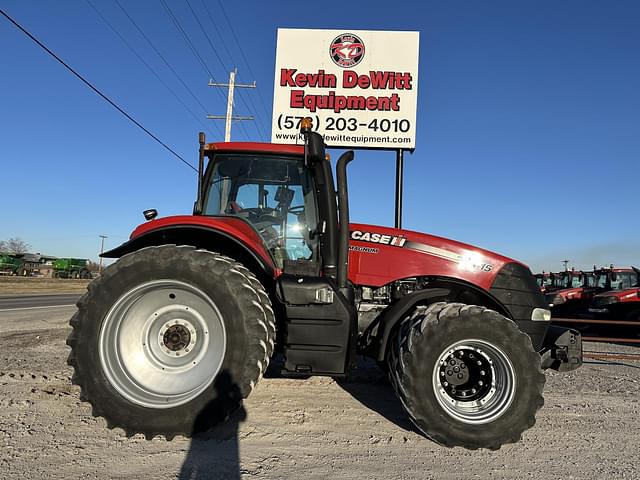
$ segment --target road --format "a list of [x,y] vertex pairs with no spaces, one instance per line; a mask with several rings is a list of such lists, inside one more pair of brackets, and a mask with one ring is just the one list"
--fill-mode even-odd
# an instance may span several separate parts
[[38,294],[30,295],[0,295],[0,312],[5,311],[15,311],[33,309],[46,309],[50,307],[54,307],[73,306],[81,295],[76,292],[71,294],[50,294],[42,295]]

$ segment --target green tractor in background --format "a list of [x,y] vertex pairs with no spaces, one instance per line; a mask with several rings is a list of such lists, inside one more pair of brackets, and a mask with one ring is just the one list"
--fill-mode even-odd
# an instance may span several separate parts
[[24,260],[14,255],[6,254],[0,254],[0,275],[6,275],[10,276],[15,275],[20,275],[22,268],[24,264]]
[[53,278],[89,279],[91,278],[91,274],[88,268],[88,259],[60,258],[53,261]]

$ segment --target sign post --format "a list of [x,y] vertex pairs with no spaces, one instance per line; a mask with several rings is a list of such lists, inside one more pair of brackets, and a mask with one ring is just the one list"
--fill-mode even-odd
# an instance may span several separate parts
[[322,134],[327,145],[332,148],[354,148],[396,150],[396,228],[401,227],[403,151],[415,149],[418,72],[419,32],[387,31],[278,29],[271,142],[297,144],[303,141],[299,133],[300,121],[305,117],[313,118],[313,129]]

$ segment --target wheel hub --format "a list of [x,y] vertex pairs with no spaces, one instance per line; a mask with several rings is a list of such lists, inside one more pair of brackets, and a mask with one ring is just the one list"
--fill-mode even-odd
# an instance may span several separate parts
[[493,371],[490,359],[477,350],[465,348],[461,348],[449,353],[441,362],[439,372],[442,379],[442,387],[447,394],[456,401],[470,401],[482,398],[490,391],[493,377]]
[[498,347],[483,340],[470,339],[458,342],[445,349],[438,359],[433,372],[433,384],[438,402],[449,415],[465,423],[480,424],[489,422],[503,414],[512,402],[514,396],[516,379],[510,360]]
[[160,330],[158,336],[159,344],[163,352],[169,356],[176,357],[189,353],[195,346],[197,339],[197,333],[195,328],[189,321],[182,319],[175,319],[164,324]]

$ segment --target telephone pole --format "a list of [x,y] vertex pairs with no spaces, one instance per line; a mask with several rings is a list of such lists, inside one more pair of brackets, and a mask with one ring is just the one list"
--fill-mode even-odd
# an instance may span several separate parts
[[233,108],[234,88],[256,88],[256,84],[255,80],[252,84],[235,84],[235,76],[237,73],[237,68],[234,68],[229,77],[229,83],[218,83],[214,82],[210,79],[208,86],[219,87],[228,87],[228,98],[226,115],[207,115],[208,119],[225,119],[225,142],[230,142],[231,136],[231,127],[232,121],[254,120],[254,116],[233,116]]
[[103,265],[103,260],[102,256],[101,256],[104,251],[104,240],[109,236],[102,234],[98,236],[101,238],[101,248],[99,260],[99,271],[101,274]]

